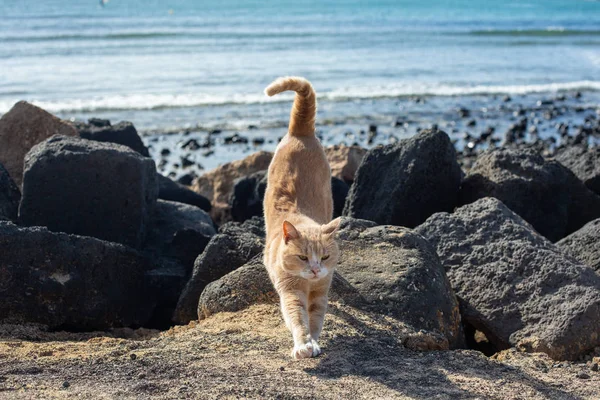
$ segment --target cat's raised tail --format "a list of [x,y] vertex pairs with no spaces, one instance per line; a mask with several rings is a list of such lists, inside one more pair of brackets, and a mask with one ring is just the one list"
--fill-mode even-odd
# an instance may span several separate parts
[[284,91],[295,91],[296,94],[290,117],[289,130],[289,134],[295,136],[312,136],[315,132],[316,104],[316,94],[310,82],[304,78],[300,77],[281,77],[272,82],[265,90],[265,94],[269,96],[273,96]]

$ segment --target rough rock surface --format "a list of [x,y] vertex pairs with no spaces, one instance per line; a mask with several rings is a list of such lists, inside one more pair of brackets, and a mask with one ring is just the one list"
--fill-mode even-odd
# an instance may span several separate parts
[[[419,331],[424,330],[429,333],[421,338],[415,337],[413,347],[424,346],[424,349],[442,349],[462,347],[464,343],[458,304],[441,264],[432,246],[424,239],[405,228],[390,226],[374,226],[374,222],[344,218],[339,234],[341,257],[329,296],[332,301],[340,301],[353,306],[393,317]],[[237,311],[258,303],[276,303],[278,300],[260,256],[240,268],[207,285],[202,293],[198,307],[198,315],[201,320],[217,312]]]
[[331,168],[331,172],[333,177],[340,179],[349,184],[350,184],[354,181],[356,173],[367,150],[359,146],[334,145],[324,149]]
[[35,145],[56,134],[71,136],[77,136],[77,131],[72,125],[55,117],[42,109],[24,101],[19,101],[9,111],[0,118],[0,160],[18,187],[22,185],[24,158],[28,151]]
[[461,178],[461,170],[456,158],[455,149],[446,133],[436,130],[426,130],[409,139],[403,140],[395,144],[374,148],[366,154],[357,172],[355,181],[350,190],[343,215],[374,221],[380,224],[387,224],[414,227],[425,221],[433,213],[441,211],[451,211],[456,204]]
[[600,219],[596,219],[583,226],[582,228],[556,243],[557,247],[593,269],[600,274]]
[[82,123],[76,123],[74,124],[78,131],[81,138],[97,141],[114,143],[126,146],[146,157],[150,157],[148,150],[142,141],[137,131],[131,122],[123,121],[115,125],[111,125],[109,120],[105,120],[89,119],[88,124]]
[[211,211],[211,203],[207,198],[191,190],[185,186],[174,181],[169,178],[157,173],[157,178],[159,190],[158,197],[160,199],[193,205],[198,207],[207,212]]
[[484,197],[494,197],[500,200],[508,207],[527,221],[540,233],[550,240],[555,242],[578,229],[586,223],[600,217],[600,197],[589,190],[583,184],[571,171],[556,161],[546,161],[538,152],[531,150],[518,150],[494,149],[481,154],[462,184],[460,195],[460,204],[467,204]]
[[253,154],[243,159],[225,164],[215,169],[204,174],[196,179],[191,188],[196,192],[209,199],[212,205],[211,215],[214,221],[219,224],[231,220],[229,201],[234,185],[235,180],[253,173],[267,169],[274,153],[261,151]]
[[18,210],[21,194],[18,188],[2,164],[0,164],[0,220],[5,220],[16,221],[18,213]]
[[186,324],[197,318],[198,301],[202,292],[207,285],[241,266],[263,251],[264,239],[247,228],[235,223],[229,223],[222,227],[219,234],[213,236],[204,251],[195,261],[192,274],[179,299],[172,321],[179,324]]
[[21,323],[30,322],[43,324],[53,329],[89,330],[123,326],[142,325],[149,319],[154,307],[153,296],[148,292],[143,275],[150,266],[147,260],[135,251],[124,246],[91,238],[51,232],[42,227],[20,228],[9,222],[0,222],[0,293],[2,297],[0,304],[0,319],[5,323]]
[[554,245],[539,234],[521,218],[498,200],[493,198],[484,198],[456,210],[454,214],[437,213],[415,230],[435,246],[456,294],[460,301],[463,320],[482,332],[499,349],[516,346],[525,350],[545,352],[553,358],[573,360],[600,345],[600,277],[590,268],[565,255]]
[[35,146],[26,156],[24,173],[23,194],[19,214],[20,223],[29,226],[47,226],[50,230],[94,237],[135,247],[141,247],[155,205],[158,191],[154,161],[124,146],[64,136],[55,136]]
[[600,147],[596,147],[588,149],[582,146],[570,146],[556,153],[555,159],[568,168],[592,191],[600,196]]
[[258,255],[248,263],[212,282],[207,285],[202,292],[197,307],[198,319],[202,320],[213,314],[221,312],[233,312],[245,309],[255,304],[271,303],[275,304],[280,300],[270,280],[265,267],[262,262],[262,255]]
[[188,275],[190,275],[195,259],[203,252],[211,237],[217,234],[210,217],[206,212],[195,206],[170,201],[158,200],[153,216],[145,246],[145,250],[152,249],[159,254],[178,259],[185,267]]
[[347,303],[394,317],[417,329],[440,333],[445,336],[451,348],[464,347],[464,338],[458,304],[443,267],[434,249],[426,240],[409,229],[395,226],[368,226],[370,222],[344,219],[338,234],[341,256],[337,269],[338,273],[359,293],[363,300],[356,304],[351,300]]

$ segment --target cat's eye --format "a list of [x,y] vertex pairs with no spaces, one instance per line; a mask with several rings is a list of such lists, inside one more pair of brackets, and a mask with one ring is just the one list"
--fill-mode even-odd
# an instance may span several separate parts
[[325,255],[320,259],[324,261],[325,260],[329,259],[330,257],[330,255]]
[[309,258],[303,255],[298,255],[299,258],[303,261],[307,261],[308,259]]

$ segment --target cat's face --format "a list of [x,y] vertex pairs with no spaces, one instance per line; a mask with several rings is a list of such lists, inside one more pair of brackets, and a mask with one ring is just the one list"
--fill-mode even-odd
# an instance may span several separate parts
[[295,228],[291,223],[285,221],[283,225],[283,236],[285,243],[282,250],[283,262],[283,269],[290,274],[309,280],[318,280],[323,278],[333,271],[338,261],[339,255],[339,250],[335,238],[335,234],[339,226],[340,219],[338,218],[328,224],[313,228],[300,230]]

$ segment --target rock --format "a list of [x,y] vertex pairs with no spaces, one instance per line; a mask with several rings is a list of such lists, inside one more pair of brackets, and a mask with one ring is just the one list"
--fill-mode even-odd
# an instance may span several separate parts
[[193,190],[210,200],[212,205],[211,215],[213,219],[218,225],[231,220],[229,201],[234,185],[235,180],[253,173],[267,169],[274,153],[261,151],[253,154],[243,159],[222,165],[211,171],[204,174],[196,179],[192,187]]
[[201,320],[220,312],[233,312],[242,310],[254,304],[265,303],[278,303],[279,298],[270,280],[265,267],[262,263],[262,254],[252,260],[247,264],[208,284],[202,292],[197,307],[197,317]]
[[585,184],[588,189],[589,189],[600,196],[600,147],[596,147],[588,149],[582,146],[571,146],[557,152],[555,159],[568,168]]
[[18,187],[22,187],[23,167],[25,155],[35,145],[56,134],[71,136],[77,136],[77,131],[72,125],[55,117],[42,109],[24,101],[19,101],[9,111],[0,118],[0,160]]
[[586,223],[600,216],[600,197],[587,189],[572,172],[556,161],[547,161],[534,150],[525,149],[517,150],[495,149],[481,154],[463,181],[460,193],[460,204],[467,204],[484,197],[495,197],[531,224],[540,233],[554,242],[577,230]]
[[263,201],[267,183],[267,171],[263,170],[242,178],[237,179],[234,183],[233,190],[229,202],[231,209],[231,214],[233,221],[242,222],[254,216],[263,216]]
[[590,267],[600,274],[600,219],[597,219],[585,225],[580,229],[556,243],[557,247],[586,265]]
[[324,148],[327,159],[330,165],[332,176],[342,180],[349,184],[350,184],[354,181],[356,173],[364,156],[368,151],[358,146],[336,145]]
[[[404,228],[389,226],[374,226],[373,222],[351,219],[344,219],[339,233],[341,258],[330,292],[330,299],[391,316],[419,330],[436,333],[442,337],[445,344],[436,343],[433,347],[416,340],[414,347],[436,348],[461,347],[464,343],[457,300],[453,294],[443,268],[432,247],[421,237]],[[207,285],[202,293],[198,306],[198,316],[201,320],[217,312],[238,311],[256,303],[278,303],[278,297],[272,286],[260,255],[247,264]]]
[[169,201],[159,200],[154,211],[152,220],[145,246],[146,251],[177,259],[185,268],[185,275],[190,276],[195,260],[204,250],[210,240],[216,233],[212,220],[206,212],[195,206]]
[[148,260],[135,251],[119,244],[111,243],[92,238],[51,232],[42,227],[20,228],[9,222],[0,222],[0,292],[2,296],[0,303],[0,320],[6,323],[37,323],[47,325],[50,329],[95,330],[115,327],[144,325],[154,310],[154,296],[147,288],[144,281],[144,273],[151,267]]
[[465,323],[482,332],[497,349],[504,349],[515,346],[526,351],[547,353],[551,358],[558,360],[574,360],[600,344],[600,278],[592,269],[561,253],[558,248],[539,234],[520,217],[495,198],[484,198],[456,210],[454,214],[442,213],[435,214],[415,230],[435,246],[454,290],[460,301],[462,317]]
[[189,276],[190,269],[186,267],[175,259],[161,258],[155,264],[151,270],[147,271],[144,277],[149,289],[155,294],[154,301],[156,302],[156,306],[150,319],[146,322],[144,326],[150,328],[164,330],[169,329],[172,325],[171,318],[182,290],[186,283]]
[[211,206],[210,202],[207,198],[172,180],[171,179],[160,174],[157,174],[158,186],[159,187],[158,198],[163,200],[167,200],[196,206],[207,212],[211,211]]
[[186,324],[197,318],[198,301],[203,290],[210,283],[245,264],[256,255],[261,253],[264,245],[264,238],[257,235],[250,230],[236,223],[231,223],[223,226],[219,234],[213,236],[204,251],[195,261],[192,274],[180,297],[173,316],[173,322],[180,324]]
[[360,295],[361,300],[345,299],[348,304],[391,316],[408,324],[416,329],[440,333],[446,338],[451,349],[465,346],[457,300],[434,249],[427,241],[409,229],[395,226],[371,226],[367,222],[345,219],[338,233],[341,256],[337,271]]
[[335,177],[332,177],[331,183],[332,187],[332,191],[333,201],[334,206],[333,217],[335,218],[342,215],[343,209],[350,189],[348,185],[342,180]]
[[369,151],[362,161],[347,199],[343,215],[374,221],[378,223],[414,227],[426,220],[432,214],[439,211],[451,211],[456,204],[461,178],[461,170],[456,158],[454,147],[445,132],[434,130],[426,130],[409,139],[403,140],[395,144],[375,148]]
[[0,220],[9,220],[13,222],[17,220],[18,209],[21,196],[19,189],[11,178],[7,170],[0,163]]
[[23,195],[19,212],[19,223],[28,226],[45,226],[54,231],[90,236],[139,248],[142,244],[155,206],[158,189],[154,161],[124,146],[64,136],[55,136],[33,147],[25,159]]
[[81,138],[102,142],[114,143],[126,146],[146,157],[150,157],[147,147],[143,143],[134,126],[131,122],[123,121],[115,125],[111,125],[109,120],[100,120],[101,124],[97,120],[88,120],[89,124],[81,123],[75,124]]

